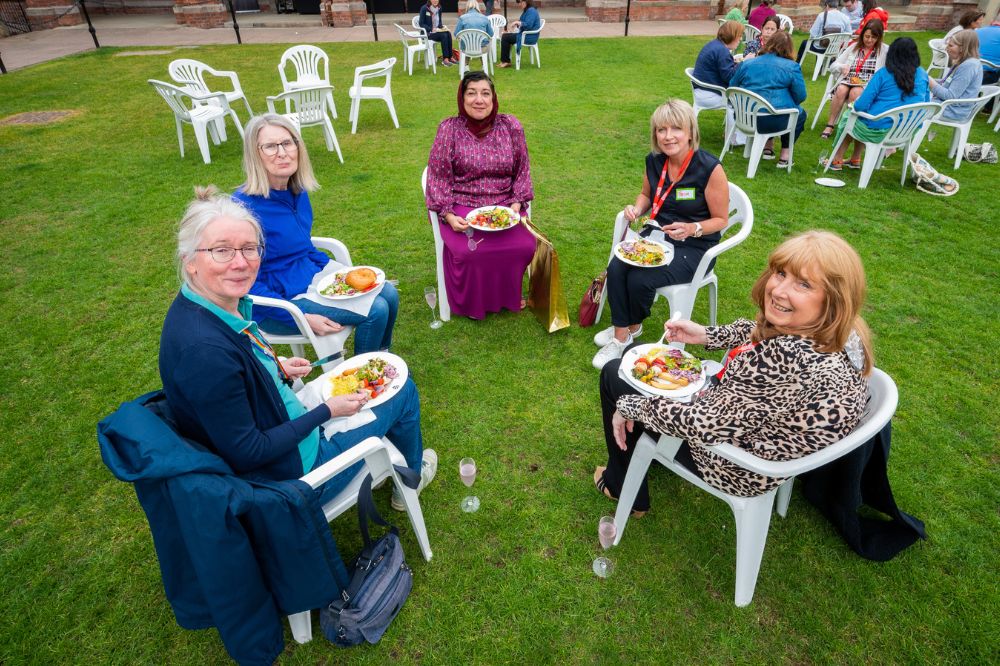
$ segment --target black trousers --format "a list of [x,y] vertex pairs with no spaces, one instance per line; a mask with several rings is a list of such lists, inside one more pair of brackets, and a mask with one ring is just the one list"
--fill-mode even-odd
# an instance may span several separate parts
[[[757,121],[758,130],[764,133],[768,133],[778,131],[787,126],[787,116],[760,116]],[[801,107],[794,130],[796,142],[804,129],[807,118],[807,114]],[[781,148],[788,148],[789,144],[789,134],[785,133],[780,136]]]
[[451,59],[453,55],[452,36],[450,32],[445,31],[429,33],[428,38],[431,40],[436,41],[441,43],[442,47],[443,58]]
[[614,257],[609,264],[606,284],[611,312],[612,325],[619,327],[641,324],[650,314],[657,288],[670,285],[690,282],[705,251],[680,243],[674,245],[674,257],[668,266],[656,268],[640,267],[631,266]]
[[516,44],[517,38],[517,33],[503,33],[501,36],[501,51],[500,58],[501,62],[507,63],[511,63],[510,53],[512,45]]
[[[1000,80],[1000,71],[984,71],[982,79],[982,85],[996,85]],[[983,112],[988,114],[991,113],[996,99],[994,98],[984,107]]]

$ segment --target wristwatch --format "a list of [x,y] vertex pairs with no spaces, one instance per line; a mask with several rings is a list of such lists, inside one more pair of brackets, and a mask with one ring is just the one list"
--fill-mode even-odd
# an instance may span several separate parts
[[697,222],[693,224],[695,224],[695,232],[691,236],[698,238],[702,237],[703,233],[703,227],[701,223]]

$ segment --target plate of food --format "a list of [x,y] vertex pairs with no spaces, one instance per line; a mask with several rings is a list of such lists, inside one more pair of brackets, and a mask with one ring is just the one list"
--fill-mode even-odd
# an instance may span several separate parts
[[673,398],[683,398],[694,394],[704,386],[706,380],[705,371],[700,360],[685,351],[661,344],[654,343],[635,346],[627,351],[622,358],[621,370],[626,379],[637,388],[648,394]]
[[517,224],[520,219],[520,215],[512,209],[504,206],[487,206],[474,209],[467,214],[465,219],[472,228],[482,231],[492,232],[505,230]]
[[385,282],[385,275],[382,270],[371,266],[358,266],[340,270],[323,277],[317,285],[317,291],[322,297],[332,300],[344,300],[358,297],[370,292]]
[[622,241],[615,248],[615,255],[624,262],[630,265],[640,267],[657,267],[666,265],[666,249],[663,244],[656,241],[642,238]]
[[346,395],[361,389],[368,391],[370,398],[363,408],[372,408],[389,400],[401,390],[408,376],[408,368],[402,358],[387,352],[371,352],[355,356],[345,361],[324,376],[325,382],[322,387],[322,395],[324,400],[337,395]]

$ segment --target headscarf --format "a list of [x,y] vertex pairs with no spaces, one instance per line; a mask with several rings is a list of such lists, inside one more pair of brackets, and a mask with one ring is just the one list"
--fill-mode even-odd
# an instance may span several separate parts
[[458,90],[458,105],[459,115],[464,118],[468,129],[476,136],[481,138],[487,135],[493,128],[498,112],[499,102],[491,80],[488,79],[493,95],[493,106],[489,115],[485,118],[481,120],[477,120],[471,117],[466,111],[464,107],[464,94],[465,88],[463,79]]

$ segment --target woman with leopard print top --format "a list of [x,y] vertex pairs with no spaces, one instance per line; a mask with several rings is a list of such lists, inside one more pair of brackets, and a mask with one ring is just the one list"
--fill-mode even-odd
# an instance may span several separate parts
[[[867,327],[859,314],[865,295],[865,278],[859,255],[842,238],[830,232],[811,231],[789,239],[772,252],[767,267],[752,288],[752,298],[759,308],[755,322],[740,319],[732,324],[707,328],[686,320],[665,323],[666,340],[704,345],[709,349],[732,349],[715,385],[693,403],[680,403],[664,397],[643,397],[619,376],[619,360],[603,368],[600,385],[608,465],[595,470],[595,483],[604,494],[613,499],[619,495],[636,441],[645,430],[668,434],[684,440],[675,458],[711,485],[733,495],[748,497],[763,494],[777,487],[784,480],[755,474],[711,453],[713,443],[731,443],[768,460],[791,460],[818,450],[841,439],[852,430],[861,418],[867,399],[867,381],[873,362]],[[645,478],[632,508],[638,516],[649,510],[648,487]]]

